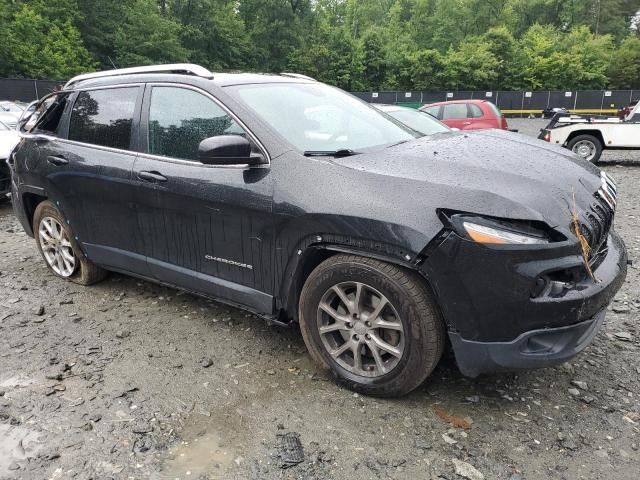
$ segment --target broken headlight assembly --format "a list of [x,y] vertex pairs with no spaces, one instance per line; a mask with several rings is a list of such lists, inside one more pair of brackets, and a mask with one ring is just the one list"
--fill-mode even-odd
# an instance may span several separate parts
[[544,223],[537,221],[508,220],[463,213],[440,212],[440,216],[444,223],[462,237],[480,244],[493,245],[542,245],[554,242],[566,240],[564,236]]

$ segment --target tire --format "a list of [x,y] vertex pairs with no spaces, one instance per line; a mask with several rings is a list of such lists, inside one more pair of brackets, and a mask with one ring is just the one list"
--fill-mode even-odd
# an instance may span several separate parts
[[[578,155],[590,162],[596,164],[600,158],[603,150],[602,142],[594,136],[586,134],[584,135],[579,135],[571,139],[567,144],[567,148],[571,150]],[[589,145],[593,153],[589,156],[581,155],[578,150],[581,146],[588,147]]]
[[[381,261],[352,255],[337,255],[326,260],[309,275],[302,290],[299,305],[299,320],[302,334],[309,353],[315,361],[332,372],[338,383],[352,390],[368,395],[386,397],[405,395],[422,384],[435,368],[442,355],[445,343],[444,325],[427,284],[418,274]],[[349,292],[350,305],[361,314],[343,314],[348,311],[341,296],[335,293],[334,286],[338,286],[345,295]],[[332,314],[342,313],[340,318],[356,319],[347,323],[339,321],[320,305],[330,305]],[[374,316],[376,308],[380,306],[382,295],[389,301],[380,314]],[[357,288],[361,289],[362,309],[355,309]],[[320,334],[320,327],[330,331],[336,324],[342,327],[333,332]],[[356,352],[361,352],[360,369],[355,360]],[[376,325],[393,325],[393,329],[377,329]],[[352,345],[338,357],[334,356],[348,344]],[[394,356],[376,345],[395,350]],[[373,348],[377,348],[378,356],[374,356]],[[354,352],[354,342],[359,346]],[[365,323],[371,323],[366,331]],[[397,331],[401,324],[403,332]]]
[[[33,224],[34,237],[39,251],[50,271],[60,278],[82,285],[90,285],[98,282],[104,279],[107,275],[107,271],[99,267],[88,260],[81,250],[71,229],[59,209],[50,201],[43,201],[37,207],[34,213]],[[40,228],[44,220],[49,225],[57,223],[64,232],[64,234],[70,245],[66,247],[66,253],[70,254],[72,252],[74,259],[74,267],[69,270],[68,274],[61,273],[59,266],[53,267],[45,252],[47,246],[43,245],[45,241],[40,233]]]

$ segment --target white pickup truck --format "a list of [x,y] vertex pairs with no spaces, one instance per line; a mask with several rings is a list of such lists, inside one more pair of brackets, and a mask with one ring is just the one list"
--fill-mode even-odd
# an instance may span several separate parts
[[591,162],[596,163],[599,159],[604,149],[640,149],[640,103],[638,103],[632,111],[622,120],[616,117],[590,116],[584,116],[561,114],[556,114],[545,128],[541,130],[539,138],[548,142],[560,145],[571,150],[580,156]]

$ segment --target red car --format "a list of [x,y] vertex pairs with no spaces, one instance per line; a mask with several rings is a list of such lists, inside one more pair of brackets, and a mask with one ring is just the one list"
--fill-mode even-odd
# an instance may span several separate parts
[[500,111],[494,104],[489,101],[483,100],[455,100],[424,105],[420,110],[427,112],[451,128],[456,128],[462,130],[487,129],[494,128],[508,130],[508,125],[506,120]]

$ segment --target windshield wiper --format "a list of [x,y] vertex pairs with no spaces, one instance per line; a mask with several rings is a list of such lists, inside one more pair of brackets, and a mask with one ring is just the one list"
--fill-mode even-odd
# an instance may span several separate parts
[[339,149],[332,151],[306,151],[302,154],[309,157],[316,156],[325,156],[342,157],[346,157],[359,154],[360,153],[350,149]]

